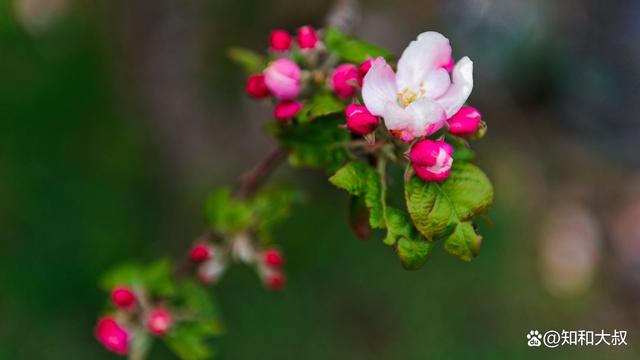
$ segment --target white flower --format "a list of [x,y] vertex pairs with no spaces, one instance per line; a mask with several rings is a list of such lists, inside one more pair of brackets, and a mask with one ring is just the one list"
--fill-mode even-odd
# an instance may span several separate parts
[[364,103],[372,114],[383,117],[386,127],[395,135],[406,141],[410,141],[414,138],[430,135],[440,129],[450,117],[454,115],[464,104],[473,89],[473,64],[468,57],[463,57],[454,67],[451,76],[446,68],[452,61],[449,40],[438,32],[423,32],[405,49],[398,63],[396,74],[381,56],[373,61],[373,65],[364,78],[362,92]]

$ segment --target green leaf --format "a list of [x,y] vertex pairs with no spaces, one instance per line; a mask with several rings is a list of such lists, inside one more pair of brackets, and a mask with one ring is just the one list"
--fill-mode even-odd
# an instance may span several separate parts
[[381,229],[385,227],[382,198],[382,188],[379,174],[371,167],[365,163],[354,161],[345,165],[329,178],[329,181],[336,186],[347,191],[352,195],[363,197],[366,205],[370,213],[369,222],[372,228],[377,229]]
[[211,227],[222,232],[238,232],[245,229],[250,224],[252,216],[251,208],[244,202],[233,199],[231,192],[228,188],[224,188],[210,195],[205,204],[205,213],[208,221]]
[[261,238],[265,241],[269,241],[269,232],[284,220],[288,218],[292,204],[299,198],[299,194],[293,189],[289,187],[281,187],[266,188],[257,194],[252,201],[251,205],[257,222],[256,229]]
[[227,54],[229,58],[242,67],[244,71],[250,74],[262,72],[266,66],[266,62],[263,56],[251,50],[246,49],[238,47],[233,47],[228,49]]
[[131,263],[126,263],[117,266],[106,272],[102,277],[100,283],[103,290],[110,293],[116,286],[128,286],[133,288],[146,286],[142,268],[140,265]]
[[396,244],[396,249],[401,261],[402,266],[408,270],[416,270],[423,266],[428,259],[433,245],[421,236],[410,221],[406,213],[400,210],[390,207],[386,207],[387,226],[388,232],[384,242],[388,244]]
[[188,280],[181,285],[179,290],[180,300],[183,306],[186,310],[189,317],[193,319],[215,325],[209,328],[218,330],[211,335],[217,335],[221,333],[221,327],[218,322],[219,313],[217,307],[214,302],[212,297],[203,286],[192,280]]
[[166,337],[165,340],[169,348],[182,360],[202,360],[211,359],[214,354],[208,345],[207,340],[211,336],[210,332],[207,328],[196,322],[182,322],[173,328]]
[[415,229],[403,211],[390,207],[386,207],[385,213],[386,219],[387,234],[383,242],[388,245],[392,245],[402,238],[411,238],[415,236]]
[[324,168],[331,172],[336,170],[351,156],[347,149],[348,142],[350,138],[348,131],[340,126],[344,124],[344,118],[336,115],[320,116],[311,122],[292,125],[273,122],[267,125],[266,130],[290,151],[289,161],[294,166],[316,168]]
[[147,290],[152,294],[164,297],[172,296],[175,291],[175,286],[172,275],[173,268],[172,264],[169,260],[163,259],[164,260],[159,260],[149,265],[144,271],[144,277]]
[[432,244],[423,238],[416,239],[410,238],[402,238],[398,240],[397,249],[398,254],[401,260],[401,263],[406,270],[416,270],[422,267],[427,261],[432,249]]
[[167,345],[182,359],[187,360],[197,360],[208,359],[213,356],[209,340],[221,334],[222,330],[219,319],[219,314],[216,306],[211,296],[203,286],[192,280],[187,280],[179,286],[177,300],[180,308],[183,309],[183,321],[179,322],[169,333],[166,338]]
[[380,56],[389,59],[391,56],[386,50],[358,39],[352,38],[339,31],[338,29],[331,27],[326,30],[324,36],[324,42],[329,50],[337,55],[341,61],[353,63],[357,64],[363,62],[368,59]]
[[459,223],[455,230],[444,242],[444,248],[446,252],[465,261],[470,261],[479,253],[482,237],[477,234],[476,233],[470,221]]
[[147,266],[143,266],[138,264],[128,263],[120,265],[107,272],[103,277],[101,281],[101,286],[105,291],[109,292],[118,286],[126,286],[132,288],[141,288],[153,295],[164,296],[162,297],[171,296],[175,291],[175,287],[172,275],[172,266],[170,261],[164,259],[154,262]]
[[408,216],[404,211],[385,205],[381,174],[370,166],[361,162],[350,162],[340,169],[328,180],[334,185],[349,192],[351,195],[361,197],[369,211],[369,221],[372,228],[387,228],[387,234],[383,242],[388,245],[395,245],[403,267],[409,270],[414,270],[419,268],[426,262],[433,246],[415,229]]
[[445,250],[451,254],[469,262],[478,252],[481,239],[475,232],[469,221],[475,216],[484,212],[491,206],[493,199],[493,188],[488,178],[478,167],[470,163],[461,161],[455,162],[448,179],[441,183],[432,183],[426,182],[415,176],[405,184],[405,195],[409,213],[417,229],[429,240],[436,240],[445,237]]
[[308,122],[318,117],[332,114],[344,111],[345,105],[332,94],[328,92],[320,92],[311,98],[311,100],[305,105],[297,116],[297,119],[301,122]]
[[405,196],[409,213],[417,229],[429,240],[434,240],[448,235],[453,232],[458,223],[468,220],[489,208],[493,200],[493,188],[488,178],[478,167],[470,163],[455,161],[449,178],[442,183],[426,182],[416,176],[405,184]]

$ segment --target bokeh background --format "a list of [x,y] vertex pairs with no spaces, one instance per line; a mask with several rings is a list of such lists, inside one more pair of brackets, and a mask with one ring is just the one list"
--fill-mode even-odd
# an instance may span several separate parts
[[[482,226],[484,241],[480,257],[466,265],[438,250],[420,272],[402,271],[396,256],[377,238],[362,243],[350,233],[344,219],[345,194],[328,185],[323,173],[285,168],[275,173],[275,180],[300,185],[307,199],[275,236],[287,255],[288,289],[282,293],[265,292],[251,269],[236,265],[213,291],[222,312],[226,334],[217,342],[218,359],[235,359],[637,359],[640,355],[640,111],[640,3],[632,0],[533,0],[340,1],[352,15],[344,24],[355,34],[399,53],[420,31],[438,30],[451,39],[456,59],[467,54],[474,60],[476,85],[470,101],[481,110],[489,126],[488,136],[477,144],[480,162],[496,185],[496,202],[490,214],[492,224]],[[46,0],[0,0],[0,359],[113,359],[93,338],[93,326],[107,296],[97,286],[100,274],[119,261],[181,255],[203,227],[202,202],[214,187],[231,183],[273,145],[259,128],[269,117],[269,108],[245,99],[243,73],[226,58],[225,49],[233,44],[262,50],[273,27],[294,30],[305,23],[321,27],[334,6],[332,1],[254,0],[122,0],[100,1]],[[628,330],[626,347],[532,349],[526,346],[526,334],[533,329]],[[158,345],[150,359],[174,359],[163,346]]]

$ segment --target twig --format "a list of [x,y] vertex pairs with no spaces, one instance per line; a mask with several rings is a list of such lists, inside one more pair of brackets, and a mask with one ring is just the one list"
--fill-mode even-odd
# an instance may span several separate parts
[[278,147],[273,150],[261,161],[243,175],[241,183],[236,193],[236,196],[241,199],[246,199],[250,198],[272,172],[286,157],[287,152],[283,149]]

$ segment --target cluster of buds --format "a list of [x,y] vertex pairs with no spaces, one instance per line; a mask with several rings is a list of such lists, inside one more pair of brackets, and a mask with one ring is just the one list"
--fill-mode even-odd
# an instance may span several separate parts
[[228,254],[223,251],[210,242],[204,241],[199,241],[191,248],[190,255],[190,261],[197,266],[196,272],[198,280],[207,286],[218,281],[226,268],[228,263],[227,259],[231,258],[254,266],[263,283],[268,289],[275,290],[283,290],[287,279],[281,269],[284,264],[284,258],[281,252],[274,248],[261,248],[252,242],[249,236],[245,234],[238,234],[230,239],[230,245]]
[[[371,66],[370,60],[358,65],[346,63],[328,67],[312,65],[318,65],[316,60],[326,54],[326,49],[323,45],[316,30],[312,27],[307,25],[298,29],[295,45],[291,34],[283,30],[274,30],[270,37],[270,51],[274,58],[261,73],[251,74],[248,78],[245,89],[248,95],[255,99],[263,99],[271,97],[275,100],[273,116],[279,121],[284,122],[296,116],[303,107],[305,99],[305,89],[310,87],[312,82],[319,83],[332,91],[339,99],[347,101],[353,98],[359,91],[362,85],[363,77]],[[295,60],[294,54],[301,54],[307,65],[312,64],[304,69]]]
[[99,342],[103,344],[108,350],[120,355],[128,355],[131,342],[133,339],[133,329],[143,329],[153,335],[160,337],[166,336],[173,324],[173,317],[170,312],[161,304],[149,304],[142,293],[138,291],[138,296],[131,288],[124,286],[118,286],[111,291],[111,299],[116,309],[114,313],[102,317],[98,322],[95,329],[95,336]]
[[291,35],[284,30],[273,30],[270,36],[270,51],[277,58],[261,73],[249,75],[245,89],[247,94],[256,99],[264,99],[272,96],[276,101],[274,112],[274,117],[282,122],[294,117],[302,108],[302,102],[296,99],[301,93],[304,73],[298,64],[291,59],[292,50],[297,50],[312,57],[316,50],[322,48],[317,32],[312,26],[304,26],[298,29],[295,44]]
[[295,43],[291,34],[283,30],[272,31],[270,39],[272,60],[261,73],[250,75],[246,87],[247,94],[260,100],[271,96],[275,99],[274,116],[278,121],[285,122],[293,118],[304,108],[304,104],[318,87],[332,91],[336,98],[345,102],[346,128],[357,136],[368,136],[378,129],[382,119],[387,134],[410,144],[408,157],[416,174],[426,181],[434,182],[443,181],[448,177],[453,160],[453,148],[444,143],[444,136],[447,132],[455,136],[466,138],[480,138],[486,129],[478,109],[465,105],[473,87],[473,62],[465,56],[456,63],[451,55],[452,51],[447,38],[437,32],[424,32],[406,48],[394,69],[383,57],[371,58],[359,64],[347,63],[337,63],[327,52],[315,29],[306,25],[298,30]]

